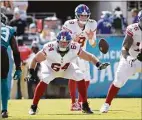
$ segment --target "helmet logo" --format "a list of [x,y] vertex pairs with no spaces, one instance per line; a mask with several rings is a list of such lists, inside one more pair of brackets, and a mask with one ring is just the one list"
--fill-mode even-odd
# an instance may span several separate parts
[[66,41],[66,36],[61,36],[61,40],[64,41]]
[[88,15],[85,9],[84,10],[82,13],[82,15]]

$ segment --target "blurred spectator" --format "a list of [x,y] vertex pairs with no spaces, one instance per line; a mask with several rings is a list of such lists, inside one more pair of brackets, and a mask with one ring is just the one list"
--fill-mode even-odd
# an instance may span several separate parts
[[139,13],[138,9],[135,8],[131,10],[131,13],[133,18],[132,23],[137,23],[138,21],[138,11]]
[[61,21],[55,16],[51,16],[53,17],[48,17],[44,19],[44,25],[47,25],[48,27],[49,28],[56,34],[60,31],[61,25],[60,26]]
[[35,23],[31,23],[29,27],[28,40],[30,40],[32,43],[34,41],[39,42],[39,33],[37,31],[37,27]]
[[37,28],[35,23],[31,23],[29,27],[29,33],[34,34],[37,32]]
[[[33,81],[29,80],[27,81],[28,85],[28,91],[29,99],[32,99],[33,98],[35,89],[39,81],[40,81],[39,77],[40,71],[39,73],[40,67],[40,63],[38,63],[35,69],[36,77],[36,79],[32,80]],[[35,41],[34,40],[31,46],[31,48],[32,52],[27,61],[28,61],[28,67],[29,69],[29,64],[30,66],[32,60],[36,54],[39,50],[39,44]]]
[[14,10],[14,14],[13,18],[10,22],[10,26],[14,27],[16,31],[16,36],[20,36],[24,34],[25,29],[26,25],[26,22],[22,20],[20,16],[20,12],[18,8],[15,8]]
[[31,53],[31,49],[26,45],[24,43],[22,39],[20,38],[18,38],[18,46],[20,53],[21,59],[23,63],[26,63],[26,61]]
[[40,33],[42,31],[43,27],[43,20],[41,19],[36,19],[37,27],[37,31]]
[[112,12],[106,11],[102,11],[102,15],[100,20],[98,22],[97,29],[97,33],[102,34],[111,34],[112,32],[112,24],[110,19],[111,13]]
[[128,24],[127,23],[126,19],[123,15],[122,11],[121,11],[120,7],[116,7],[114,11],[113,15],[111,19],[112,21],[112,25],[114,29],[116,34],[124,34],[125,31]]
[[25,78],[27,75],[28,70],[27,67],[27,62],[29,61],[27,61],[31,53],[31,49],[26,45],[24,44],[22,39],[19,38],[18,41],[18,46],[20,54],[20,55],[22,62],[22,68],[21,66],[22,70],[22,74],[21,78],[18,82],[18,91],[17,89],[18,94],[18,98],[19,98],[23,97],[27,99],[28,98],[28,94],[27,83],[25,80]]
[[43,29],[41,34],[40,35],[40,44],[43,45],[48,42],[56,40],[56,36],[54,32],[51,32],[53,31],[49,28],[48,27],[46,24]]
[[13,3],[13,7],[14,9],[18,7],[20,11],[20,16],[22,20],[26,20],[27,16],[28,2],[28,0],[21,0],[23,1],[17,0],[12,0]]
[[71,20],[73,18],[71,16],[67,16],[66,20]]
[[34,23],[34,18],[32,16],[28,15],[26,21],[28,28],[30,24],[33,23]]
[[1,1],[1,12],[5,14],[13,14],[12,3],[12,1]]

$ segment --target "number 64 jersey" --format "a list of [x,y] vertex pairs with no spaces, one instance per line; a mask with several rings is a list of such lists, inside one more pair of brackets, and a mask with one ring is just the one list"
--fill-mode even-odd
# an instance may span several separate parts
[[78,67],[78,66],[71,62],[73,60],[77,57],[80,51],[80,46],[79,44],[75,42],[71,42],[70,46],[69,47],[69,51],[62,57],[60,53],[58,53],[57,48],[57,41],[53,41],[55,42],[50,42],[45,45],[44,45],[43,49],[43,53],[44,53],[47,59],[41,63],[41,72],[40,79],[47,83],[48,84],[54,79],[58,77],[66,78],[69,79],[73,79],[78,81],[83,79],[84,78],[83,74]]

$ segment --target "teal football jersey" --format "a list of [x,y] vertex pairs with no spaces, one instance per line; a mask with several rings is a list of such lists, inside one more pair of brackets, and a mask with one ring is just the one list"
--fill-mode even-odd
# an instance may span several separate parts
[[12,27],[6,25],[2,25],[1,28],[1,46],[3,46],[7,48],[8,48],[9,44],[10,46],[10,41],[13,36],[15,33],[15,29]]

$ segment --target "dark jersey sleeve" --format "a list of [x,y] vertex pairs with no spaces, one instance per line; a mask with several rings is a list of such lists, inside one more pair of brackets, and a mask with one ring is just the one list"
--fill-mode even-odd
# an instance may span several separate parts
[[12,37],[11,35],[10,44],[11,48],[12,48],[14,60],[16,68],[16,70],[21,70],[21,61],[20,54],[17,44],[15,37],[15,33],[14,31]]

